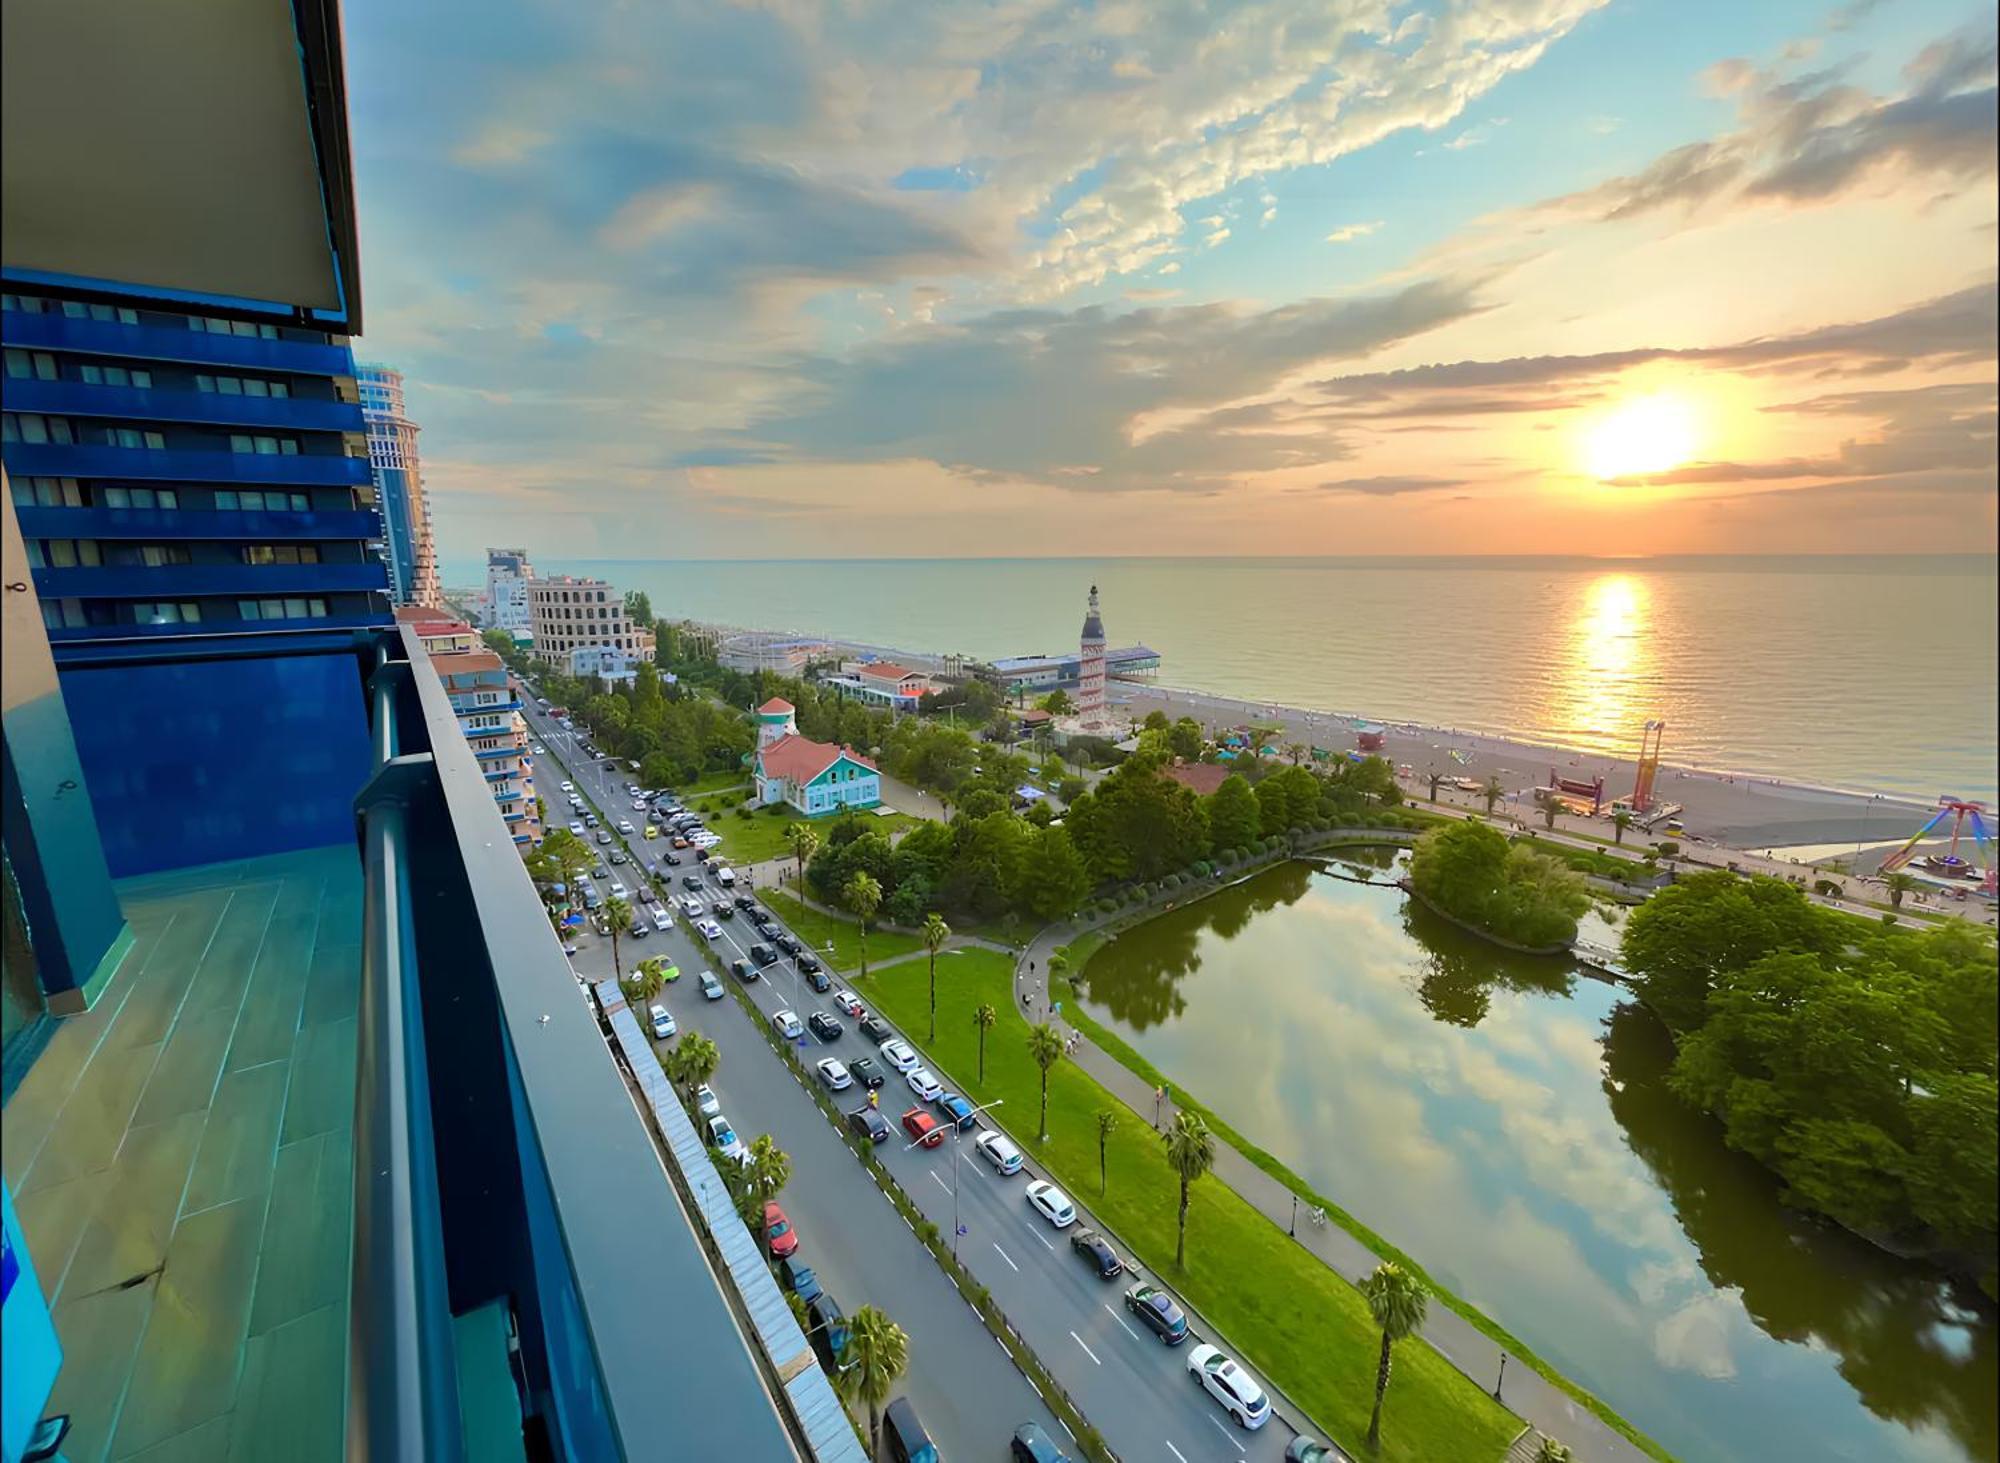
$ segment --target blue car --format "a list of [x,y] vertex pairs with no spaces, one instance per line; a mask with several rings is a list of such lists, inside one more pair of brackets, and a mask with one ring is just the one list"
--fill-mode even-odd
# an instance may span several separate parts
[[961,1095],[951,1092],[945,1092],[936,1101],[936,1105],[953,1125],[961,1131],[975,1127],[976,1117],[973,1105]]

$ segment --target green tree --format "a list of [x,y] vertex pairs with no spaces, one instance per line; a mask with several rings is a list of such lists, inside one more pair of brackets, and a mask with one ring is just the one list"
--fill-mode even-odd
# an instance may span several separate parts
[[1040,708],[1053,716],[1061,716],[1071,714],[1075,709],[1075,704],[1064,690],[1057,689],[1042,698],[1039,704]]
[[614,896],[605,902],[605,913],[609,928],[614,964],[614,975],[622,978],[622,967],[620,961],[620,941],[623,931],[630,926],[631,918],[631,906],[622,898]]
[[1184,1268],[1185,1239],[1192,1183],[1212,1170],[1216,1155],[1215,1141],[1205,1122],[1197,1113],[1182,1109],[1177,1111],[1164,1136],[1168,1160],[1178,1179],[1177,1237],[1175,1263],[1177,1270]]
[[[749,1147],[749,1160],[742,1168],[750,1221],[756,1234],[765,1236],[765,1227],[762,1222],[764,1206],[774,1200],[788,1182],[791,1174],[791,1162],[788,1155],[777,1146],[770,1134],[764,1134],[754,1138]],[[769,1259],[768,1240],[766,1236],[766,1252]]]
[[[1623,808],[1614,809],[1611,821],[1614,829],[1614,843],[1621,846],[1624,833],[1633,825],[1634,819],[1630,811]],[[1559,1443],[1550,1445],[1560,1447]]]
[[921,936],[928,956],[929,1026],[927,1041],[934,1043],[936,1038],[936,961],[939,952],[952,935],[951,927],[940,915],[933,913],[926,917],[921,929]]
[[978,1079],[983,1086],[984,1080],[984,1051],[987,1035],[997,1024],[997,1012],[991,1004],[982,1003],[976,1007],[972,1015],[972,1020],[977,1030],[978,1058]]
[[1043,921],[1065,919],[1074,913],[1090,891],[1090,880],[1083,859],[1065,828],[1050,826],[1040,828],[1029,838],[1017,865],[1012,890],[1014,907]]
[[1541,1437],[1532,1463],[1572,1463],[1572,1452],[1569,1447],[1545,1435]]
[[863,872],[854,874],[847,882],[844,889],[845,903],[858,916],[860,948],[860,976],[865,979],[867,972],[867,941],[868,923],[882,902],[883,895],[882,886],[873,876]]
[[1218,851],[1245,848],[1259,835],[1261,807],[1248,781],[1240,774],[1230,774],[1207,801],[1211,841]]
[[1921,887],[1921,882],[1914,876],[1903,870],[1899,869],[1883,875],[1883,884],[1889,896],[1892,909],[1900,911],[1905,897],[1910,893]]
[[1144,730],[1152,730],[1165,731],[1170,727],[1171,723],[1165,712],[1159,709],[1154,709],[1148,713],[1141,724]]
[[1490,776],[1481,792],[1486,805],[1486,814],[1491,817],[1498,801],[1505,796],[1505,789],[1497,775]]
[[1027,1041],[1028,1051],[1040,1072],[1040,1109],[1038,1141],[1047,1141],[1048,1082],[1050,1072],[1063,1055],[1063,1039],[1048,1023],[1044,1022],[1030,1027]]
[[1723,977],[1747,968],[1766,955],[1782,951],[1828,953],[1842,941],[1830,916],[1812,906],[1802,891],[1784,881],[1761,877],[1744,880],[1722,869],[1696,873],[1652,896],[1628,919],[1622,939],[1623,959],[1641,998],[1676,1032],[1692,1031],[1706,1019],[1708,993]]
[[786,829],[785,836],[796,863],[796,876],[803,887],[806,866],[820,845],[817,831],[804,822],[794,821]]
[[1382,1262],[1362,1284],[1361,1291],[1373,1318],[1382,1333],[1373,1407],[1367,1440],[1370,1450],[1380,1449],[1382,1408],[1390,1380],[1393,1344],[1420,1330],[1427,1313],[1429,1290],[1416,1275],[1393,1262]]
[[542,842],[523,862],[532,880],[546,890],[559,883],[568,887],[595,865],[595,856],[585,844],[566,828],[558,828],[547,833]]
[[1933,1088],[1911,1104],[1912,1146],[1905,1175],[1916,1216],[1950,1243],[1972,1247],[1988,1242],[2000,1225],[2000,1134],[1996,1134],[1996,1113],[2000,1113],[2000,1091],[1991,1072],[1967,1072],[1936,1079]]
[[1183,717],[1176,720],[1167,731],[1168,746],[1173,754],[1191,762],[1201,759],[1206,743],[1206,738],[1199,723],[1190,717]]
[[878,1454],[880,1413],[896,1381],[904,1374],[908,1363],[908,1335],[882,1311],[873,1305],[862,1305],[848,1319],[848,1339],[839,1359],[840,1367],[833,1381],[848,1402],[867,1406],[869,1421],[869,1456]]
[[719,1066],[720,1052],[714,1041],[702,1033],[689,1031],[663,1060],[663,1068],[670,1079],[681,1086],[688,1105],[692,1109],[695,1089],[712,1079]]
[[1119,1122],[1117,1114],[1109,1108],[1099,1108],[1095,1114],[1095,1127],[1098,1143],[1100,1163],[1100,1194],[1105,1194],[1108,1180],[1107,1165],[1108,1140],[1117,1129]]

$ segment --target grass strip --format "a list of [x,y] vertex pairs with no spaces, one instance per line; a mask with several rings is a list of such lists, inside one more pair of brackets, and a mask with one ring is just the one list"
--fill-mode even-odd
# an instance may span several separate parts
[[[786,926],[834,969],[845,972],[859,969],[860,945],[859,927],[853,920],[827,914],[806,905],[794,896],[762,887],[755,894]],[[866,942],[870,966],[923,949],[922,940],[914,934],[871,928]],[[831,941],[832,955],[827,953]]]

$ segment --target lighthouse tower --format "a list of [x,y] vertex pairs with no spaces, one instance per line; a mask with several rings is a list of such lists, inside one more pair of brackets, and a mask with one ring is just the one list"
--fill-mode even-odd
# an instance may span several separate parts
[[780,698],[772,698],[756,709],[758,729],[758,747],[760,751],[785,737],[797,734],[794,706]]
[[1090,588],[1087,613],[1080,636],[1079,678],[1076,719],[1080,727],[1093,728],[1106,724],[1105,697],[1105,661],[1106,637],[1099,610],[1098,588],[1093,584]]

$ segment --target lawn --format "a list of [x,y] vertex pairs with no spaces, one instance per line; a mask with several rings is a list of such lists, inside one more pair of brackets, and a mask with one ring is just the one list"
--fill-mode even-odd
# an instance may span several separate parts
[[[781,803],[779,814],[760,810],[747,819],[737,816],[733,799],[724,809],[705,818],[706,826],[723,840],[719,851],[737,863],[761,862],[776,858],[791,858],[791,850],[786,838],[786,830],[794,822],[814,822],[799,818]],[[904,814],[868,819],[868,829],[893,837],[900,831],[920,821]],[[824,823],[815,823],[821,831],[824,838]]]
[[[848,919],[827,915],[805,905],[793,896],[761,888],[756,895],[795,934],[836,970],[847,971],[859,969],[860,939],[858,924]],[[868,952],[871,968],[889,959],[923,949],[921,940],[914,934],[871,929],[868,938]],[[834,949],[830,958],[826,950],[830,940]]]
[[[1169,1277],[1222,1331],[1248,1347],[1246,1360],[1292,1396],[1349,1451],[1363,1457],[1380,1338],[1358,1293],[1218,1180],[1202,1179],[1191,1193],[1186,1271],[1173,1271],[1177,1184],[1148,1118],[1122,1105],[1075,1065],[1059,1061],[1049,1079],[1049,1140],[1034,1144],[1040,1076],[1026,1049],[1027,1028],[1014,999],[1010,956],[967,949],[938,958],[938,1038],[925,1044],[932,1066],[978,1103],[1005,1098],[1004,1125],[1130,1246],[1144,1265]],[[1431,1349],[1408,1343],[1398,1348],[1379,1458],[1498,1460],[1521,1425],[1516,1418]],[[915,961],[873,973],[862,991],[920,1042],[927,1031],[928,989],[925,962]],[[1095,1112],[1113,1108],[1120,1122],[1108,1145],[1109,1192],[1099,1195]],[[994,1005],[999,1023],[986,1035],[985,1080],[978,1080],[978,1035],[970,1016],[981,1003]]]

